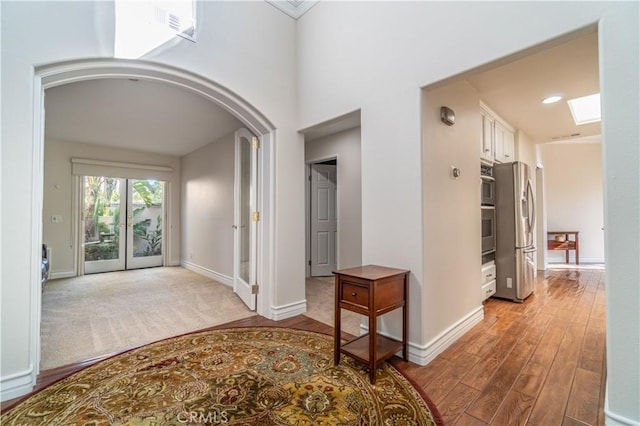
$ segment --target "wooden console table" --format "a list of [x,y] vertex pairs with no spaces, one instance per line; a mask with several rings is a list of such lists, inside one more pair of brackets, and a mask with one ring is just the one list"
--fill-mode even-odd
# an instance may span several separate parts
[[[368,265],[335,271],[335,324],[334,347],[334,364],[339,365],[341,353],[349,356],[369,366],[369,376],[371,384],[375,383],[376,367],[402,349],[403,360],[407,360],[407,349],[408,311],[407,307],[409,274],[411,271],[372,265]],[[368,317],[370,332],[344,344],[341,343],[341,312],[342,308]],[[403,322],[402,341],[395,340],[381,335],[377,333],[377,317],[392,311],[398,308],[403,308]]]
[[[569,263],[569,250],[575,250],[575,261],[576,265],[579,265],[579,231],[549,231],[547,234],[547,250],[565,250],[565,259],[566,263]],[[562,241],[557,240],[555,236],[561,236]],[[570,235],[574,236],[573,240],[569,239]]]

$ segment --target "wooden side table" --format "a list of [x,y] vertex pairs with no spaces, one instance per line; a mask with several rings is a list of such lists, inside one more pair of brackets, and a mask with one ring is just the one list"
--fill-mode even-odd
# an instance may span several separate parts
[[[370,383],[375,384],[375,374],[377,366],[394,355],[397,351],[402,350],[403,359],[407,361],[408,305],[407,307],[409,275],[411,271],[372,265],[367,265],[335,271],[335,324],[334,347],[334,364],[338,365],[340,361],[340,355],[345,354],[369,366]],[[369,325],[369,332],[349,342],[341,344],[341,312],[342,308],[368,317]],[[403,322],[402,341],[395,340],[381,335],[377,333],[377,317],[399,308],[403,309]]]
[[[565,250],[565,263],[569,263],[569,250],[575,250],[575,257],[576,265],[579,265],[579,231],[549,231],[547,234],[547,250]],[[573,240],[570,239],[570,235],[574,236]],[[560,239],[556,239],[555,236],[560,236]],[[551,239],[548,237],[554,237]]]

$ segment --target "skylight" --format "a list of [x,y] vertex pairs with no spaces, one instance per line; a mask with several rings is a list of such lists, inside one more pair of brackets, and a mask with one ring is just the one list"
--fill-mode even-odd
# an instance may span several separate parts
[[126,0],[115,0],[115,11],[116,17],[114,55],[120,58],[135,59],[140,57],[170,40],[177,35],[195,42],[195,0],[175,0],[171,1],[161,0],[136,1]]
[[600,93],[595,94],[573,99],[567,101],[576,125],[586,124],[601,121],[600,98]]

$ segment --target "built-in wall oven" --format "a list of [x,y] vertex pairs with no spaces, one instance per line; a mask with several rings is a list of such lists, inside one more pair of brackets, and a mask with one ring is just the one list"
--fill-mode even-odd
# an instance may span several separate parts
[[495,252],[496,248],[496,233],[495,210],[495,180],[493,176],[493,167],[482,163],[480,168],[481,182],[481,229],[482,239],[481,248],[484,261],[486,255]]
[[494,252],[496,248],[496,234],[495,211],[495,206],[481,206],[481,249],[483,254]]
[[481,165],[481,206],[495,206],[495,180],[493,176],[493,168],[490,166]]

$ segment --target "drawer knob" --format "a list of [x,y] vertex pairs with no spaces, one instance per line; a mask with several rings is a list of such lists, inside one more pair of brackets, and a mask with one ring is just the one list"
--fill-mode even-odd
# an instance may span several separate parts
[[350,294],[354,297],[357,295],[356,292],[352,292],[352,294]]

